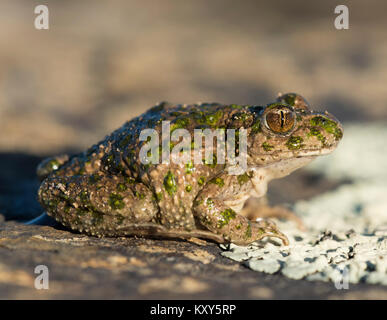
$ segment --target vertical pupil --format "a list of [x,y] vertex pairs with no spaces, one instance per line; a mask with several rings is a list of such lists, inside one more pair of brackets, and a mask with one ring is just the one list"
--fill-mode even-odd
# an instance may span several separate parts
[[285,121],[285,115],[283,111],[281,109],[280,114],[281,117],[280,122],[281,128],[283,128]]

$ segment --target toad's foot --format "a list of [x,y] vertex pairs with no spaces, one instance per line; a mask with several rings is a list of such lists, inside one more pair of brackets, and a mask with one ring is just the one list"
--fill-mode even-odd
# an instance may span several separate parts
[[37,175],[39,180],[42,181],[47,177],[53,172],[57,170],[64,164],[69,160],[69,156],[66,154],[65,154],[57,156],[51,157],[45,159],[38,165],[37,170]]
[[240,214],[244,215],[244,216],[253,221],[262,218],[276,218],[294,221],[298,229],[302,231],[306,231],[305,225],[301,219],[292,211],[282,206],[277,206],[271,207],[267,205],[257,204],[259,205],[252,205],[250,204],[245,207]]
[[280,231],[275,223],[267,219],[261,218],[257,218],[253,223],[257,229],[258,227],[260,231],[263,231],[262,235],[261,233],[261,238],[257,239],[258,240],[262,239],[266,237],[275,237],[281,239],[283,243],[285,246],[289,245],[289,241],[286,235],[284,234]]

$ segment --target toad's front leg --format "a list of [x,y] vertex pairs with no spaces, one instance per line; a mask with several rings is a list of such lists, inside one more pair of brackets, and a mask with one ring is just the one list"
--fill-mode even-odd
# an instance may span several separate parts
[[199,193],[195,201],[193,209],[195,215],[202,225],[212,232],[221,235],[227,241],[241,245],[246,245],[250,243],[261,239],[265,237],[276,237],[281,239],[284,245],[289,245],[287,237],[279,231],[276,225],[268,220],[262,219],[256,222],[251,221],[236,212],[231,208],[225,205],[225,201],[231,196],[235,194],[238,190],[238,177],[225,175],[216,178],[209,182]]

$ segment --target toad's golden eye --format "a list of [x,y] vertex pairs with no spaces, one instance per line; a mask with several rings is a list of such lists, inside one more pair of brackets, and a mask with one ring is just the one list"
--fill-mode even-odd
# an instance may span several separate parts
[[293,129],[295,122],[296,117],[295,112],[288,107],[279,105],[269,109],[265,116],[266,123],[269,129],[276,133],[286,133]]

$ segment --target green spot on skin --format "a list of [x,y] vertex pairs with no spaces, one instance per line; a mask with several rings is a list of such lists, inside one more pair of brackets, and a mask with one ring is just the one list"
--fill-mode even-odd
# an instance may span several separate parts
[[212,126],[212,127],[217,125],[220,119],[223,115],[223,112],[220,110],[218,110],[218,111],[212,114],[209,114],[205,116],[205,119],[207,125]]
[[240,224],[239,223],[236,227],[237,230],[241,229],[242,225]]
[[156,199],[157,201],[161,201],[163,197],[163,193],[162,192],[158,192],[157,194],[156,192]]
[[304,145],[302,144],[303,140],[302,138],[298,136],[294,136],[289,138],[286,144],[288,148],[288,149],[293,150],[297,150],[299,149]]
[[271,145],[266,142],[262,143],[262,148],[266,151],[270,151],[275,148],[274,147],[274,146]]
[[311,126],[318,126],[324,129],[329,133],[334,135],[336,141],[342,138],[343,134],[343,133],[341,129],[337,127],[337,123],[334,121],[328,118],[321,116],[315,116],[317,117],[313,117],[310,121]]
[[121,192],[125,191],[126,189],[127,191],[127,186],[123,183],[118,183],[117,186],[117,190]]
[[203,124],[205,123],[205,119],[204,114],[202,111],[194,110],[193,109],[190,113],[195,122],[197,122],[199,124]]
[[261,127],[261,123],[259,119],[253,124],[253,126],[251,128],[251,133],[255,134],[261,132],[262,132]]
[[126,183],[130,184],[134,184],[135,183],[135,179],[131,177],[126,177],[125,180]]
[[189,125],[190,121],[191,121],[189,117],[182,117],[184,118],[180,118],[176,120],[176,124],[181,128],[184,128]]
[[138,199],[141,200],[145,198],[145,195],[141,193],[140,193],[137,191],[136,190],[135,194]]
[[205,182],[205,177],[201,176],[198,180],[198,183],[201,187]]
[[206,201],[207,204],[211,209],[214,205],[214,201],[210,198],[209,197]]
[[192,161],[190,161],[186,164],[185,168],[186,166],[185,173],[187,174],[191,174],[194,170],[195,172],[195,168]]
[[187,192],[191,192],[192,190],[192,186],[191,185],[187,185],[185,189]]
[[308,133],[308,137],[312,136],[316,136],[318,140],[322,142],[323,146],[325,143],[326,138],[324,136],[320,131],[320,130],[314,127],[309,129],[311,131]]
[[253,116],[252,115],[252,114],[245,112],[243,112],[240,117],[243,122],[251,121]]
[[217,164],[217,157],[214,153],[213,155],[211,163],[212,162],[211,164],[209,160],[208,162],[206,158],[205,160],[204,158],[203,163],[206,165],[212,168],[215,168]]
[[170,143],[169,141],[169,147],[171,153],[174,147],[177,143],[176,141],[176,143],[171,141]]
[[245,173],[241,175],[240,174],[237,178],[237,182],[238,180],[239,185],[243,185],[244,184],[250,180],[250,176],[246,173]]
[[181,119],[176,119],[175,123],[171,125],[171,133],[177,129],[185,128],[189,125],[190,121],[190,119],[188,118],[179,118]]
[[115,193],[111,193],[109,197],[109,204],[112,209],[122,209],[125,207],[125,203],[123,202],[123,198],[122,196]]
[[164,185],[165,189],[170,196],[174,194],[177,190],[177,188],[175,178],[171,171],[170,170],[166,176],[165,175],[164,181]]
[[236,212],[233,210],[229,208],[228,208],[221,212],[220,211],[220,215],[224,218],[220,221],[219,220],[218,226],[221,228],[226,225],[230,222],[230,220],[234,219],[236,216]]
[[225,184],[223,179],[219,177],[216,178],[211,180],[210,183],[218,185],[219,187],[223,187],[224,185]]

